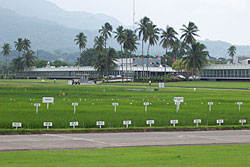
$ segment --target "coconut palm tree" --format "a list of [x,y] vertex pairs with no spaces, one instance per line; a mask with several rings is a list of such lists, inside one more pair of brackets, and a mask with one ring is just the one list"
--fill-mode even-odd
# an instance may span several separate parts
[[[107,59],[107,41],[109,37],[112,37],[112,29],[113,31],[112,25],[109,25],[111,24],[107,22],[107,24],[106,22],[99,31],[104,38],[104,45],[105,47],[104,54],[106,58],[106,63],[108,62]],[[108,68],[108,64],[106,64],[106,69]],[[107,74],[107,71],[106,72]]]
[[[137,37],[135,33],[134,32],[134,31],[127,29],[125,29],[124,32],[125,36],[124,41],[124,49],[126,52],[127,54],[129,51],[130,59],[130,73],[132,73],[132,52],[136,51],[137,49],[137,45],[138,45],[137,41]],[[126,75],[127,73],[127,65],[126,66]],[[128,80],[128,74],[127,76],[127,82]],[[125,60],[127,61],[127,59]],[[125,63],[127,64],[127,62]]]
[[154,46],[156,43],[157,45],[157,43],[159,39],[159,33],[160,29],[158,28],[157,27],[157,26],[152,23],[154,22],[152,22],[148,24],[148,41],[149,41],[147,53],[147,74],[148,78],[150,74],[149,73],[149,69],[148,71],[149,65],[149,52],[150,46]]
[[197,26],[192,22],[189,22],[188,26],[184,25],[183,24],[183,28],[179,29],[182,31],[181,40],[182,38],[184,42],[191,45],[195,42],[196,42],[195,36],[199,37],[200,36],[196,33],[199,31]]
[[35,63],[36,57],[33,55],[35,54],[34,51],[30,50],[26,50],[23,54],[24,67],[27,68],[28,68],[32,67]]
[[14,41],[15,47],[16,49],[19,53],[18,57],[20,57],[21,53],[23,49],[23,42],[22,38],[18,38],[17,41]]
[[115,37],[115,38],[120,45],[121,49],[121,54],[120,59],[121,57],[122,71],[122,84],[123,82],[123,74],[124,76],[123,69],[123,64],[124,66],[123,61],[123,46],[125,38],[125,34],[124,31],[123,26],[119,26],[114,33],[116,34]]
[[229,47],[228,50],[228,54],[231,58],[232,56],[232,60],[233,59],[236,53],[236,47],[233,45]]
[[102,76],[104,74],[106,63],[105,64],[106,60],[105,57],[103,53],[105,45],[104,47],[104,37],[102,36],[96,36],[94,40],[94,48],[97,50],[98,54],[95,59],[95,60],[92,65],[100,74],[98,75]]
[[8,76],[8,56],[9,56],[11,52],[11,48],[10,44],[6,43],[4,43],[4,46],[3,44],[1,54],[5,56],[6,58],[6,79]]
[[23,57],[19,56],[16,58],[12,59],[11,63],[12,69],[13,71],[17,73],[23,70],[24,68],[24,66]]
[[[85,36],[83,32],[80,32],[77,36],[76,34],[76,38],[74,40],[79,47],[80,53],[80,57],[81,57],[82,52],[82,48],[83,50],[86,46],[87,41],[87,37]],[[80,58],[79,59],[78,65],[80,66]]]
[[137,25],[139,26],[136,30],[136,32],[138,32],[139,39],[141,39],[142,51],[143,67],[143,75],[142,73],[143,79],[143,83],[145,82],[144,75],[145,77],[144,70],[144,42],[146,43],[148,40],[149,35],[148,34],[148,26],[151,22],[151,20],[147,17],[146,16],[142,18]]
[[205,45],[198,42],[196,43],[194,43],[188,48],[186,57],[183,58],[184,63],[187,68],[187,70],[191,71],[193,77],[195,80],[194,74],[195,76],[196,72],[201,71],[203,65],[207,64],[207,62],[208,62],[206,57],[209,55],[208,51],[204,50],[206,49],[206,47]]
[[107,67],[108,75],[110,75],[110,70],[114,68],[116,65],[115,61],[117,60],[117,54],[115,49],[114,48],[110,48],[108,49],[107,60],[107,64],[108,66]]
[[166,30],[164,30],[162,29],[161,39],[160,43],[165,50],[166,48],[166,52],[164,57],[165,67],[165,72],[164,83],[165,83],[166,73],[166,69],[167,63],[166,65],[167,61],[166,62],[167,57],[168,49],[171,48],[173,49],[175,42],[177,39],[176,35],[178,35],[178,33],[174,30],[175,29],[169,26],[168,27],[167,25]]
[[25,38],[23,41],[23,49],[24,51],[28,51],[31,47],[31,41],[30,40]]

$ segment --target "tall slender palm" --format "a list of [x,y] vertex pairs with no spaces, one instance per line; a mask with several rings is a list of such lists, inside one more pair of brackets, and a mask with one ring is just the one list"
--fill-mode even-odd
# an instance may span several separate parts
[[34,51],[30,50],[28,50],[24,52],[23,55],[24,66],[25,68],[29,68],[33,66],[35,64],[36,56],[33,55],[35,54]]
[[17,41],[14,42],[16,50],[20,53],[19,54],[18,56],[19,58],[23,49],[23,42],[22,38],[18,38]]
[[25,38],[23,41],[23,49],[24,51],[28,51],[31,47],[31,41],[30,40]]
[[[106,63],[108,62],[107,59],[107,41],[109,37],[112,37],[112,29],[113,31],[112,25],[109,25],[111,24],[107,22],[107,24],[106,22],[99,31],[104,38],[104,43],[105,47],[104,54],[106,58]],[[106,69],[108,68],[108,64],[106,64]],[[108,75],[108,73],[106,70],[106,75]]]
[[80,52],[80,56],[78,60],[79,60],[78,62],[78,66],[80,66],[80,58],[82,53],[82,48],[83,50],[86,46],[87,41],[87,37],[85,36],[83,32],[80,32],[77,36],[76,34],[76,38],[74,40],[79,47]]
[[114,33],[116,34],[115,37],[117,41],[120,45],[121,49],[121,54],[120,59],[121,57],[122,71],[122,84],[123,82],[123,74],[124,76],[123,69],[124,71],[123,67],[124,69],[123,64],[124,66],[123,61],[123,47],[125,36],[125,35],[124,31],[123,26],[119,26]]
[[196,43],[194,43],[190,46],[189,47],[186,57],[184,57],[184,64],[188,67],[186,68],[192,72],[192,75],[195,80],[194,74],[195,75],[196,72],[201,70],[203,65],[206,64],[207,64],[207,58],[205,58],[209,55],[208,51],[204,50],[206,49],[206,47],[205,45],[198,42]]
[[159,35],[158,37],[160,29],[155,25],[151,22],[148,26],[148,41],[149,41],[147,53],[147,74],[148,78],[150,74],[149,71],[149,52],[150,46],[155,46],[153,45],[157,44],[157,43],[159,39]]
[[143,79],[143,84],[145,81],[144,75],[145,77],[144,70],[144,42],[146,43],[148,40],[149,35],[148,34],[148,26],[151,22],[151,20],[147,17],[146,16],[140,20],[139,23],[137,23],[139,27],[136,29],[136,33],[138,30],[138,35],[140,40],[141,38],[142,51],[143,67],[143,75],[142,73]]
[[97,50],[98,54],[95,59],[95,60],[92,65],[100,74],[98,75],[102,76],[104,73],[106,64],[106,60],[103,54],[104,46],[104,37],[102,36],[96,36],[94,40],[94,48]]
[[183,34],[181,36],[181,40],[182,38],[184,42],[188,44],[194,44],[192,43],[196,42],[195,36],[199,37],[200,36],[196,33],[199,31],[197,26],[192,22],[189,22],[188,26],[184,25],[183,24],[183,28],[181,28],[181,30]]
[[175,29],[169,26],[168,27],[167,25],[166,30],[164,30],[162,29],[161,39],[160,43],[165,50],[166,48],[166,52],[164,57],[165,67],[165,73],[164,82],[165,84],[166,74],[166,66],[167,66],[166,62],[168,50],[170,48],[172,48],[172,51],[175,43],[175,40],[178,38],[175,36],[179,34],[174,30]]
[[232,60],[233,59],[236,53],[236,47],[233,45],[229,47],[228,50],[228,54],[231,58],[232,56]]
[[[125,29],[125,33],[124,46],[123,46],[127,54],[129,51],[130,57],[130,74],[132,74],[132,52],[136,51],[137,49],[137,37],[135,33],[134,32],[134,31],[127,29]],[[126,75],[127,73],[127,65],[126,66]],[[127,76],[127,82],[128,80],[128,74]],[[127,62],[125,63],[127,64]]]
[[6,79],[8,76],[8,58],[7,58],[10,54],[11,52],[11,48],[10,44],[6,43],[4,43],[4,46],[3,44],[1,54],[5,56],[6,57]]

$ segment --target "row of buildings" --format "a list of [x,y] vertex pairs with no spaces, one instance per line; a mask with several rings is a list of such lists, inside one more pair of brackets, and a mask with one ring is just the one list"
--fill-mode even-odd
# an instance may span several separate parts
[[[139,76],[147,75],[152,76],[162,76],[166,73],[176,74],[178,72],[169,67],[170,66],[165,66],[161,64],[161,60],[156,58],[145,59],[135,58],[128,58],[126,59],[118,59],[116,62],[116,67],[110,71],[110,76],[115,78],[120,77],[125,73],[134,75]],[[15,76],[17,78],[27,78],[34,79],[38,78],[55,79],[71,79],[80,78],[84,81],[86,81],[90,78],[95,78],[99,76],[99,72],[91,66],[79,67],[56,67],[47,65],[49,66],[42,68],[35,68],[27,70]],[[201,79],[204,80],[250,80],[250,57],[235,57],[232,64],[228,64],[208,65],[203,67],[201,74]]]

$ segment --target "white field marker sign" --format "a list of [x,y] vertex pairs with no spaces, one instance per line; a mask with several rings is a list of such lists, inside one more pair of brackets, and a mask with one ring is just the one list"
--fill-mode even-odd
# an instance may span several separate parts
[[239,119],[239,123],[242,125],[246,124],[246,120],[244,119],[240,120]]
[[46,126],[48,130],[50,126],[51,128],[53,125],[53,123],[51,122],[44,122],[43,124],[45,128]]
[[239,110],[240,112],[240,108],[243,103],[244,102],[237,102],[237,105],[239,105]]
[[145,107],[145,112],[147,112],[147,106],[151,105],[150,104],[149,102],[145,102],[143,103]]
[[126,120],[128,121],[123,121],[123,125],[126,125],[126,128],[128,128],[128,126],[132,124],[131,120]]
[[176,112],[180,111],[179,110],[179,109],[181,102],[184,102],[184,97],[174,97],[174,102],[176,106]]
[[170,123],[175,127],[176,124],[178,124],[178,120],[171,120]]
[[148,125],[150,125],[150,128],[153,124],[154,126],[154,120],[147,120],[146,123]]
[[101,128],[103,128],[101,127],[105,125],[105,122],[103,121],[97,121],[96,124],[98,126]]
[[114,112],[116,112],[116,107],[119,106],[119,103],[112,103],[112,106],[114,106]]
[[42,105],[40,103],[36,103],[35,102],[34,107],[36,107],[36,114],[38,114],[38,108]]
[[213,105],[213,102],[208,102],[209,108],[209,112],[213,111],[212,110],[211,106]]
[[74,108],[74,115],[76,112],[76,106],[78,106],[78,103],[72,103],[72,105]]
[[17,129],[22,127],[22,123],[18,122],[13,122],[12,124],[12,128],[13,127]]
[[197,128],[201,122],[201,119],[195,119],[194,122],[194,124],[196,124]]
[[47,103],[47,109],[49,109],[49,105],[50,103],[54,103],[54,97],[43,97],[43,103]]
[[70,122],[70,126],[73,127],[74,130],[75,128],[76,127],[80,124],[77,122]]
[[159,88],[164,88],[165,87],[164,83],[159,83]]
[[223,125],[224,121],[225,120],[221,119],[216,121],[217,123],[217,125],[218,123],[220,127],[222,123]]

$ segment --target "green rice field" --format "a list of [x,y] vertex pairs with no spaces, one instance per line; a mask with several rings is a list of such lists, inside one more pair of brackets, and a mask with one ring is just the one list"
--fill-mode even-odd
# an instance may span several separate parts
[[[195,126],[193,119],[202,119],[201,126],[216,125],[216,119],[224,119],[224,125],[239,125],[239,119],[246,119],[248,124],[250,120],[250,91],[246,90],[227,90],[201,89],[197,88],[197,90],[181,88],[165,88],[163,89],[153,88],[121,86],[97,85],[83,85],[72,86],[66,85],[66,81],[59,81],[55,84],[51,81],[46,81],[41,84],[41,80],[0,80],[0,129],[8,129],[12,128],[12,122],[22,122],[23,128],[32,129],[39,129],[43,128],[43,122],[53,122],[53,128],[70,128],[69,122],[79,121],[79,128],[96,128],[96,121],[105,121],[105,128],[124,127],[121,121],[128,120],[132,121],[132,127],[146,127],[146,120],[155,120],[155,127],[171,126],[170,120],[179,120],[178,126]],[[46,104],[42,103],[42,97],[54,97],[55,101],[47,111]],[[185,102],[181,104],[179,112],[176,112],[176,107],[173,100],[174,97],[184,97]],[[74,114],[72,105],[75,101],[80,104],[76,109],[76,114]],[[149,102],[153,104],[149,107],[146,113],[143,104],[145,102]],[[34,103],[41,103],[38,114],[35,111]],[[116,114],[111,103],[119,102]],[[208,102],[214,102],[212,108],[212,112],[209,112]],[[230,85],[235,84],[231,87],[237,87],[238,84],[247,84],[245,83],[230,82]],[[236,102],[243,102],[240,112]],[[195,86],[195,83],[189,82]],[[200,84],[197,83],[196,88]],[[210,83],[206,82],[207,86]]]

